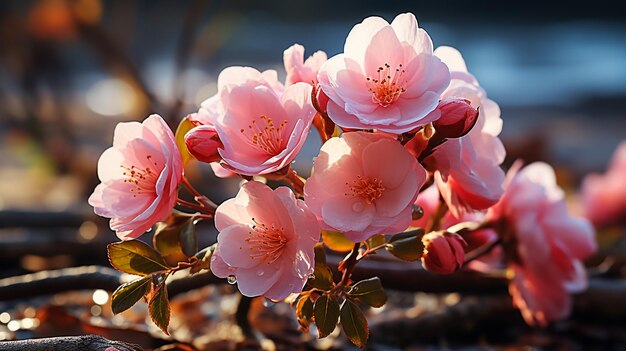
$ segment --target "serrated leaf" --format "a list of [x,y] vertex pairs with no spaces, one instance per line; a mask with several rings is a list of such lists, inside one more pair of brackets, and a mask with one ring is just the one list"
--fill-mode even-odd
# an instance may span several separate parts
[[136,275],[145,276],[155,272],[169,270],[170,268],[161,255],[148,245],[138,240],[130,240],[116,243],[112,243],[107,246],[109,261],[113,267],[123,272]]
[[367,239],[365,242],[367,249],[371,249],[385,244],[386,240],[385,235],[381,234],[377,234]]
[[416,261],[421,258],[423,250],[423,245],[420,237],[423,235],[423,228],[417,231],[418,236],[415,231],[402,233],[392,236],[387,245],[386,248],[391,254],[403,260],[410,261]]
[[372,278],[360,281],[351,287],[348,293],[348,298],[354,299],[372,307],[381,307],[387,302],[387,296],[379,278],[377,276]]
[[152,320],[165,334],[169,335],[167,329],[169,324],[170,316],[170,307],[168,299],[167,289],[165,284],[160,284],[150,300],[149,305],[149,313]]
[[345,334],[352,343],[359,348],[364,348],[369,336],[369,330],[367,321],[362,312],[356,304],[349,300],[345,300],[341,307],[340,314],[340,323]]
[[182,157],[183,165],[185,165],[189,160],[193,158],[193,157],[188,150],[186,145],[184,139],[185,134],[190,130],[196,126],[190,121],[188,117],[186,117],[181,120],[176,130],[175,136],[177,145]]
[[316,325],[319,333],[319,337],[323,338],[332,333],[335,328],[339,318],[340,307],[337,301],[334,297],[324,294],[315,301],[313,311]]
[[195,230],[195,219],[192,217],[182,225],[179,235],[179,241],[182,247],[182,251],[187,257],[191,257],[198,251],[198,247],[197,238]]
[[123,312],[131,307],[145,295],[149,292],[151,280],[151,276],[147,276],[121,285],[112,293],[112,313],[117,314]]
[[309,326],[313,318],[313,303],[310,298],[310,294],[306,293],[303,293],[298,301],[296,305],[296,313],[297,319],[301,327],[306,331],[308,331]]
[[327,247],[334,251],[341,252],[347,252],[351,251],[354,246],[354,242],[346,238],[346,237],[343,233],[335,231],[322,230],[321,237],[322,235],[322,240]]
[[332,272],[330,268],[326,262],[326,258],[324,246],[320,243],[317,243],[314,249],[315,255],[315,265],[313,275],[308,281],[309,286],[322,290],[330,290],[333,286],[333,277]]

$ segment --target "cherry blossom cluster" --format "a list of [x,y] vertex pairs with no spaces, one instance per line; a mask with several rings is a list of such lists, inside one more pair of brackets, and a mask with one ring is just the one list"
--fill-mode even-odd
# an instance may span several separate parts
[[[360,244],[381,233],[389,237],[422,227],[422,267],[436,274],[450,274],[464,268],[484,271],[506,269],[511,296],[528,323],[542,325],[567,316],[571,307],[571,293],[583,290],[587,280],[582,262],[597,250],[591,222],[568,215],[562,190],[557,186],[553,169],[544,162],[511,169],[506,176],[501,166],[506,152],[498,136],[502,129],[499,106],[488,97],[456,49],[444,46],[434,49],[431,39],[411,13],[398,15],[391,23],[379,17],[368,17],[349,31],[342,53],[329,58],[320,50],[305,60],[303,47],[297,44],[284,51],[286,78],[283,83],[274,69],[261,72],[251,67],[228,67],[218,75],[217,92],[184,120],[190,125],[180,142],[159,116],[153,115],[142,122],[120,123],[115,131],[113,146],[104,152],[97,167],[100,183],[89,200],[98,215],[111,218],[110,226],[122,240],[136,239],[157,222],[165,220],[176,205],[201,212],[205,218],[213,218],[219,233],[209,268],[218,277],[235,279],[242,294],[280,300],[302,292],[315,268],[315,248],[323,231],[339,233],[361,250]],[[218,177],[241,177],[246,180],[237,195],[214,208],[206,198],[196,193],[196,204],[178,198],[178,187],[192,188],[184,176],[184,154],[209,164]],[[299,177],[290,166],[314,128],[323,141],[308,178]],[[589,202],[603,195],[594,187],[598,179],[588,180]],[[273,189],[258,180],[262,178],[285,183]],[[349,278],[338,283],[350,285]],[[328,295],[342,290],[334,287]]]

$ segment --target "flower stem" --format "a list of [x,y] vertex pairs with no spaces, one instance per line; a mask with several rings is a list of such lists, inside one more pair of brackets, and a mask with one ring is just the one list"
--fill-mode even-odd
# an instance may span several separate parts
[[284,179],[294,188],[294,190],[298,195],[303,196],[304,192],[304,187],[305,183],[304,179],[297,175],[297,174],[290,166],[289,169]]
[[347,286],[350,279],[351,274],[357,262],[357,258],[359,254],[360,243],[355,243],[353,248],[349,255],[344,262],[343,267],[344,269],[342,278],[338,286]]
[[471,262],[472,261],[479,258],[484,255],[488,254],[490,252],[497,246],[502,243],[500,238],[490,243],[488,243],[468,253],[466,256],[465,263],[464,261],[463,266],[465,266]]
[[199,211],[203,213],[206,213],[206,208],[198,204],[194,203],[178,198],[177,200],[177,204],[185,207]]
[[[193,196],[198,205],[194,206],[187,206],[193,204],[184,200],[178,199],[179,203],[184,206],[190,208],[195,209],[201,212],[212,216],[215,212],[217,205],[205,196],[201,194],[198,190],[194,188],[185,176],[182,177],[182,183],[189,191]],[[181,200],[184,203],[180,203]]]

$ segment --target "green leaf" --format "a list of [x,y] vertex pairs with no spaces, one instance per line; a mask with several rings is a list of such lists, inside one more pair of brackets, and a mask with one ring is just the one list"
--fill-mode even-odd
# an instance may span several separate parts
[[195,231],[195,218],[191,217],[184,224],[181,228],[179,235],[179,241],[182,247],[183,253],[188,257],[193,256],[198,250],[198,246],[197,237]]
[[170,266],[175,266],[182,261],[186,261],[188,257],[183,251],[180,239],[180,233],[183,227],[191,218],[181,216],[177,216],[173,213],[167,220],[166,222],[158,222],[155,227],[155,233],[153,237],[153,245]]
[[313,303],[310,298],[310,293],[303,293],[298,301],[296,305],[296,315],[299,323],[302,328],[306,331],[308,331],[309,326],[313,318]]
[[365,243],[368,249],[371,249],[385,244],[386,240],[385,235],[381,234],[377,234],[365,240]]
[[169,270],[170,268],[159,253],[146,244],[138,240],[130,240],[116,243],[112,243],[107,246],[109,260],[112,266],[122,272],[143,276],[156,272]]
[[377,276],[372,278],[360,281],[351,287],[348,293],[348,298],[354,299],[372,307],[381,307],[387,302],[387,296],[385,291],[382,286],[380,279]]
[[177,145],[179,149],[183,161],[183,165],[187,164],[188,161],[193,158],[193,157],[188,150],[186,145],[184,139],[185,134],[190,130],[196,126],[190,121],[188,117],[186,117],[181,120],[176,130],[175,136]]
[[356,304],[349,300],[345,300],[341,307],[340,314],[340,321],[344,332],[350,341],[359,348],[364,348],[369,336],[369,330],[367,321],[362,312]]
[[344,234],[340,232],[332,231],[322,230],[321,237],[322,235],[322,240],[327,247],[334,251],[341,252],[348,252],[352,250],[354,246],[354,242],[346,238]]
[[421,258],[423,250],[423,245],[421,239],[424,231],[421,228],[416,231],[411,231],[394,235],[390,240],[386,248],[393,255],[403,260],[410,261],[416,261]]
[[130,308],[145,295],[149,292],[151,280],[151,276],[147,276],[121,285],[112,293],[112,310],[114,314],[120,313]]
[[317,243],[314,249],[315,255],[315,265],[313,275],[308,281],[309,286],[322,290],[330,290],[333,286],[333,276],[332,272],[330,268],[326,262],[326,258],[324,246],[320,243]]
[[169,335],[167,329],[169,324],[170,316],[170,307],[168,299],[167,289],[165,284],[161,283],[153,295],[149,303],[149,313],[152,320],[165,334]]
[[339,318],[339,313],[340,309],[337,301],[334,297],[324,294],[317,299],[314,304],[314,309],[313,311],[320,338],[323,338],[332,333],[335,328]]

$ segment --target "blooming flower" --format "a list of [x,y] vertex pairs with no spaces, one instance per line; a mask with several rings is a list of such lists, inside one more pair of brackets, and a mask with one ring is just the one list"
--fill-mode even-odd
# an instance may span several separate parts
[[215,225],[219,232],[217,249],[211,260],[211,271],[217,276],[223,278],[234,275],[241,293],[246,296],[257,296],[261,295],[274,300],[280,300],[292,293],[300,292],[314,268],[314,247],[320,236],[320,228],[316,218],[307,207],[304,201],[296,199],[292,191],[286,187],[280,187],[274,190],[259,182],[253,181],[244,184],[235,198],[226,201],[217,208],[215,216]]
[[161,117],[157,115],[151,115],[141,123],[136,122],[118,123],[114,133],[113,146],[103,152],[98,163],[98,176],[102,183],[97,186],[88,201],[97,215],[110,218],[110,226],[117,234],[120,239],[125,240],[139,237],[155,223],[167,218],[175,204],[177,197],[177,188],[182,178],[183,172],[182,160],[173,134]]
[[280,81],[278,81],[278,76],[276,70],[268,70],[261,72],[251,67],[232,66],[226,68],[220,72],[217,82],[218,92],[214,95],[202,102],[198,113],[192,115],[191,121],[197,124],[210,125],[214,125],[218,117],[224,114],[225,110],[224,103],[222,99],[222,93],[235,86],[247,85],[250,86],[264,86],[271,89],[279,96],[283,93],[284,87]]
[[487,212],[486,220],[496,223],[504,229],[500,234],[509,260],[508,264],[513,277],[509,285],[509,290],[516,306],[520,309],[525,320],[530,324],[546,325],[550,321],[561,319],[569,314],[572,302],[569,293],[580,292],[586,288],[586,274],[581,261],[594,253],[597,248],[591,224],[585,219],[571,217],[567,212],[563,191],[557,185],[553,169],[545,163],[533,163],[516,174],[509,174],[511,179],[500,201]]
[[423,267],[427,270],[439,274],[452,274],[462,267],[465,255],[464,248],[467,244],[463,238],[459,235],[454,233],[442,232],[438,231],[425,234],[422,238],[422,242],[424,246],[424,251],[421,259]]
[[435,110],[441,94],[449,84],[450,76],[447,67],[433,53],[432,41],[426,32],[419,27],[413,14],[407,13],[396,16],[391,24],[379,17],[370,17],[353,27],[346,39],[343,53],[330,58],[320,69],[318,79],[323,90],[330,99],[328,106],[328,115],[339,126],[351,129],[375,129],[397,134],[408,132],[431,122],[439,117],[439,112]]
[[626,141],[624,141],[618,147],[613,157],[608,170],[604,175],[592,174],[587,176],[583,181],[582,192],[583,204],[585,212],[585,216],[590,220],[598,227],[608,226],[622,221],[626,221],[626,180]]
[[317,51],[304,61],[304,46],[297,44],[295,44],[284,51],[283,58],[285,70],[287,74],[285,85],[288,86],[298,82],[302,82],[314,85],[318,83],[317,74],[322,64],[327,61],[327,56],[325,52],[321,51]]
[[505,150],[498,136],[502,128],[502,122],[498,105],[487,97],[484,91],[473,76],[467,72],[463,59],[457,50],[449,47],[441,47],[434,51],[450,68],[452,78],[450,85],[442,95],[441,99],[459,98],[469,100],[473,107],[479,108],[479,115],[475,125],[465,137],[450,139],[440,146],[436,150],[427,162],[433,164],[434,178],[439,189],[451,212],[457,217],[461,217],[463,213],[473,210],[484,210],[496,203],[503,192],[502,183],[504,179],[504,173],[499,165],[503,162],[505,155]]
[[356,242],[362,241],[374,234],[386,233],[393,234],[401,232],[408,227],[411,221],[411,208],[426,177],[426,173],[416,160],[398,141],[383,134],[360,132],[351,132],[329,139],[321,148],[319,156],[315,159],[312,174],[305,185],[305,199],[309,207],[322,223],[322,228],[344,232],[347,238]]
[[247,175],[265,174],[277,171],[288,165],[295,158],[305,141],[311,125],[312,120],[316,112],[311,103],[311,86],[304,83],[297,83],[286,88],[281,97],[277,96],[274,90],[264,85],[259,85],[255,83],[233,86],[223,91],[221,98],[224,104],[224,113],[217,118],[215,125],[220,138],[224,146],[218,150],[224,162],[222,166],[234,172]]

